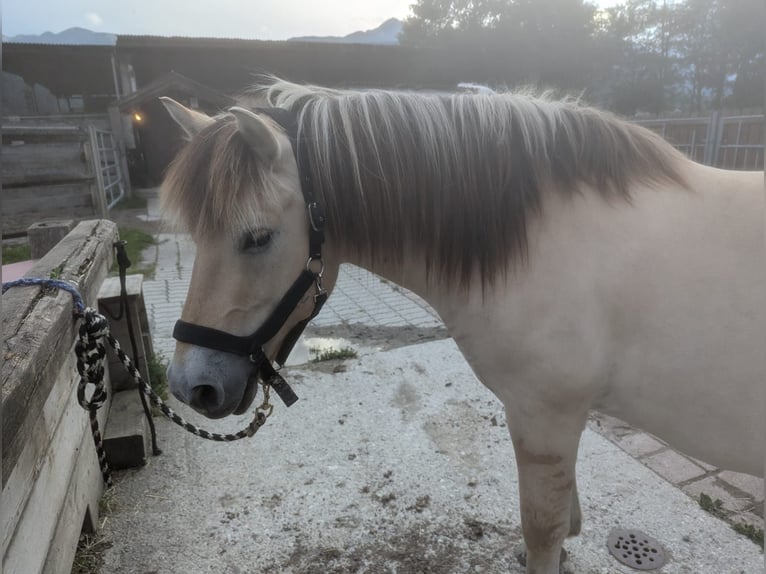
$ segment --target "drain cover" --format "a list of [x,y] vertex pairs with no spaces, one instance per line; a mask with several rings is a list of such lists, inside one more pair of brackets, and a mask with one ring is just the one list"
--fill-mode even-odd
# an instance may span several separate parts
[[658,541],[638,530],[625,530],[615,529],[610,534],[608,540],[608,548],[611,554],[621,563],[637,570],[653,570],[662,567],[665,562],[664,552]]

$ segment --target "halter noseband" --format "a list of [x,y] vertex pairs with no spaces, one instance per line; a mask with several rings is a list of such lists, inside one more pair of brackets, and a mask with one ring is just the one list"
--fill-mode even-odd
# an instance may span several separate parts
[[287,334],[276,356],[276,362],[280,367],[284,364],[298,339],[308,324],[320,311],[329,296],[322,286],[323,266],[321,248],[324,241],[324,214],[314,195],[310,173],[299,154],[296,117],[292,112],[279,108],[260,108],[257,112],[268,116],[283,128],[289,138],[300,176],[301,190],[308,210],[309,228],[309,256],[305,268],[287,291],[268,318],[255,332],[248,336],[237,336],[223,331],[178,320],[174,326],[173,337],[178,341],[250,358],[254,365],[254,370],[263,382],[271,386],[288,407],[296,401],[297,397],[273,367],[263,351],[263,346],[277,334],[311,286],[315,284],[314,308],[310,316],[296,324]]

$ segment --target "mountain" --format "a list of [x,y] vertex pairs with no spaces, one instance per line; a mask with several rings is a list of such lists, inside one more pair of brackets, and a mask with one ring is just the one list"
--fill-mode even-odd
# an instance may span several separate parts
[[55,44],[90,45],[115,45],[116,41],[116,35],[112,34],[96,32],[86,29],[77,27],[73,27],[58,33],[47,32],[37,35],[20,35],[9,37],[3,36],[3,42],[20,43]]
[[314,42],[339,43],[374,44],[387,44],[389,45],[398,44],[398,36],[402,29],[402,22],[395,18],[390,18],[376,28],[371,30],[355,32],[342,37],[336,36],[304,36],[291,38],[287,41]]
[[[62,44],[83,45],[115,45],[117,36],[112,34],[97,32],[78,27],[73,27],[58,33],[47,32],[36,35],[3,36],[1,41],[13,43]],[[398,44],[398,35],[402,29],[402,21],[392,17],[373,30],[355,32],[342,37],[328,36],[306,36],[291,38],[287,41],[339,43],[351,43],[389,45]]]

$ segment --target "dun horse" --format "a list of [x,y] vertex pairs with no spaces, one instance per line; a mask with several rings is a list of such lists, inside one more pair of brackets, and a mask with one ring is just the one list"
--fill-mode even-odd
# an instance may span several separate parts
[[479,379],[504,403],[516,457],[528,574],[557,574],[563,540],[579,532],[581,520],[574,468],[581,434],[590,409],[613,415],[659,436],[686,453],[724,468],[759,475],[763,474],[764,388],[766,330],[763,173],[723,171],[692,163],[651,132],[577,103],[518,94],[456,95],[330,90],[276,81],[262,92],[269,109],[235,108],[211,118],[164,98],[165,106],[191,139],[170,168],[163,190],[164,207],[191,233],[198,250],[169,377],[173,394],[211,418],[245,411],[253,399],[255,371],[286,354],[295,335],[332,289],[341,262],[357,264],[419,294],[436,309]]

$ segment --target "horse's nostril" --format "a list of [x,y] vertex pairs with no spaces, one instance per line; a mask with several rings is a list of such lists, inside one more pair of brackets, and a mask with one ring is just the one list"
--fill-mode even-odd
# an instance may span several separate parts
[[216,388],[209,385],[200,385],[192,388],[191,406],[197,409],[204,410],[209,410],[218,406],[221,402],[221,398]]

